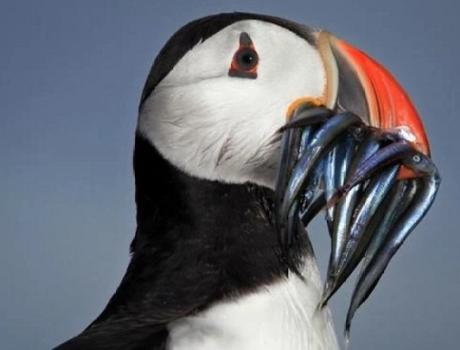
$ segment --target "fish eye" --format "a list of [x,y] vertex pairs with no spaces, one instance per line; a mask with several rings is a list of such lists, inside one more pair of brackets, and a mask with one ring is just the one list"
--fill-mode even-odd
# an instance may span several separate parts
[[412,157],[412,158],[414,162],[418,163],[422,160],[421,159],[420,155],[417,155],[417,154]]

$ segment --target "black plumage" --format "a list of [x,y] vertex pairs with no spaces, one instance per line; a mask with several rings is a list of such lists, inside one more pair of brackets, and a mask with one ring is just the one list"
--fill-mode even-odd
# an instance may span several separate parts
[[[136,183],[137,227],[135,237],[131,245],[132,258],[119,287],[100,316],[81,334],[56,348],[60,350],[83,349],[147,349],[156,350],[165,349],[168,333],[166,324],[179,318],[199,312],[219,301],[237,297],[254,289],[274,282],[287,272],[287,264],[282,258],[276,231],[270,220],[273,191],[250,184],[227,184],[195,178],[181,171],[162,157],[153,145],[140,134],[136,133],[134,156],[134,168]],[[258,19],[282,25],[309,41],[313,40],[306,28],[282,19],[254,14],[232,13],[208,17],[192,22],[181,29],[168,41],[156,59],[149,75],[142,94],[140,109],[152,91],[185,53],[201,40],[205,40],[226,26],[243,19]],[[298,263],[301,257],[310,252],[308,238],[304,235],[295,237],[296,243],[292,255]]]

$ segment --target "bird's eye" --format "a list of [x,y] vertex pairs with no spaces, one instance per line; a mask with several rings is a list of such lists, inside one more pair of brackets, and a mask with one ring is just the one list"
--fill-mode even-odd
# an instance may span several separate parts
[[236,71],[240,71],[248,73],[256,73],[256,69],[258,62],[258,55],[256,51],[252,48],[248,47],[243,47],[238,50],[235,54],[233,59],[232,66]]
[[232,77],[248,78],[253,79],[257,78],[257,69],[259,61],[259,57],[255,48],[247,33],[242,33],[240,37],[240,46],[234,55],[231,64],[228,75]]

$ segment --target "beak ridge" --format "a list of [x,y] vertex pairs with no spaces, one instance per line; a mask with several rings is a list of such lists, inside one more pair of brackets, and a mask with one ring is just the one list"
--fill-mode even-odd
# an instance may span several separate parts
[[418,150],[428,156],[430,155],[430,149],[424,126],[418,113],[406,92],[389,71],[378,62],[367,54],[327,32],[320,32],[318,39],[319,50],[326,68],[327,81],[325,94],[326,104],[329,108],[346,109],[360,115],[368,125],[381,129],[398,133]]

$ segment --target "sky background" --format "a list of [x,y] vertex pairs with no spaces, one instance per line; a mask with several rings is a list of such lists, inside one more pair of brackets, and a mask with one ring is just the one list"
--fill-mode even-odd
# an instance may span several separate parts
[[[433,1],[420,0],[350,1],[305,0],[263,1],[88,1],[2,1],[0,5],[0,345],[2,350],[49,349],[79,332],[98,315],[119,283],[129,260],[128,247],[136,228],[131,162],[137,106],[142,86],[155,55],[174,31],[190,20],[213,13],[240,10],[270,14],[329,29],[377,58],[391,70],[410,93],[424,120],[432,145],[434,159],[443,177],[443,183],[435,205],[394,259],[370,300],[360,309],[354,321],[351,349],[458,349],[460,301],[459,224],[460,192],[459,101],[460,89],[458,69],[460,50],[459,2],[455,0]],[[327,261],[329,245],[324,222],[316,221],[312,236],[323,270]],[[350,295],[348,286],[333,299],[332,306],[339,334]]]

